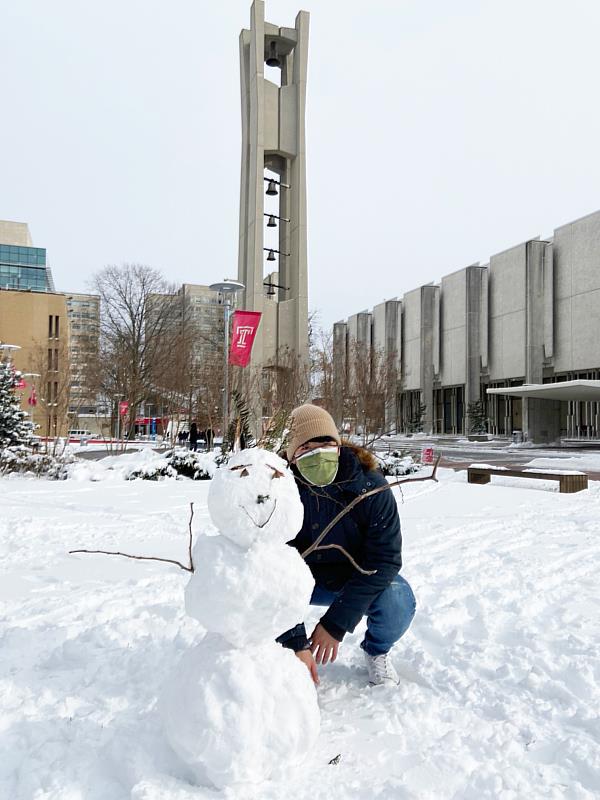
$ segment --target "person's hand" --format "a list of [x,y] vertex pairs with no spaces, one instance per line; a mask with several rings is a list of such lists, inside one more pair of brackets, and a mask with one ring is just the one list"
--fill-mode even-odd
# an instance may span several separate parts
[[306,650],[297,651],[295,654],[307,667],[313,681],[317,686],[320,682],[316,664],[314,658],[310,649],[304,649]]
[[326,664],[330,661],[332,662],[336,660],[337,655],[340,642],[328,633],[322,625],[318,623],[309,638],[311,645],[311,651],[317,664]]

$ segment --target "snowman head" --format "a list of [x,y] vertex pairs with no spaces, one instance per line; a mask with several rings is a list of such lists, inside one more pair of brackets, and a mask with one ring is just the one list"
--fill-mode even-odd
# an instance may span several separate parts
[[208,497],[208,506],[211,519],[222,534],[240,547],[248,548],[256,542],[267,541],[284,543],[295,536],[302,526],[303,508],[293,475],[285,461],[273,453],[257,448],[253,448],[235,453],[226,465],[217,470],[211,484]]

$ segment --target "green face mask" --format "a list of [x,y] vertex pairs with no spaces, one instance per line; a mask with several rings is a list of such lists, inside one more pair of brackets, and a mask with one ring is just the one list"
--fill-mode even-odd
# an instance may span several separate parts
[[296,462],[296,465],[301,475],[313,485],[322,486],[329,485],[335,478],[338,470],[339,456],[337,449],[326,448],[312,451],[298,458]]

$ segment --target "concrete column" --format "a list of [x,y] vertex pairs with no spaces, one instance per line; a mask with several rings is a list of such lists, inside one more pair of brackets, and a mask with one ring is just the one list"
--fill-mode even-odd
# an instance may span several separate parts
[[[533,240],[526,244],[526,353],[525,362],[526,368],[525,383],[543,384],[544,360],[552,353],[553,343],[553,288],[552,247],[547,241]],[[545,443],[558,440],[560,436],[560,402],[529,398],[523,398],[523,429],[527,438],[534,442]]]
[[484,291],[487,287],[487,268],[478,266],[469,266],[466,271],[466,370],[465,393],[465,414],[467,413],[468,405],[480,399],[482,356],[482,303]]
[[[275,326],[260,326],[254,345],[251,366],[259,371],[268,366],[277,366],[278,354],[284,351],[294,354],[304,365],[308,365],[308,307],[305,113],[308,51],[309,15],[303,11],[298,13],[294,28],[279,27],[264,20],[264,1],[254,0],[251,10],[251,27],[240,34],[241,99],[242,111],[242,164],[240,186],[240,211],[238,279],[247,286],[240,303],[245,309],[264,312],[264,198],[265,192],[264,169],[268,168],[277,174],[281,183],[290,185],[289,189],[279,187],[279,215],[291,221],[279,223],[279,250],[290,255],[278,255],[279,290]],[[265,78],[264,65],[273,45],[280,63],[281,86]]]
[[[439,336],[439,286],[431,285],[421,286],[421,357],[420,361],[421,373],[420,377],[421,399],[426,406],[423,421],[423,431],[430,434],[433,429],[434,410],[433,405],[434,351],[435,336]],[[439,358],[439,342],[438,344],[438,360]]]
[[348,327],[345,321],[334,323],[333,330],[333,398],[334,406],[332,410],[332,415],[338,427],[341,427],[343,421],[344,403],[348,387],[348,354],[347,350],[348,346]]

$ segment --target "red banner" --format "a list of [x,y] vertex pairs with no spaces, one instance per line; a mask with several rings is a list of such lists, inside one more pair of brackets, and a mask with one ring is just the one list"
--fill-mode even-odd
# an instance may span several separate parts
[[129,406],[129,402],[127,401],[120,401],[119,404],[119,413],[121,416],[125,416],[128,412]]
[[251,351],[253,343],[262,313],[258,312],[236,310],[233,315],[232,334],[232,338],[229,356],[229,364],[242,367],[246,367],[250,359]]

